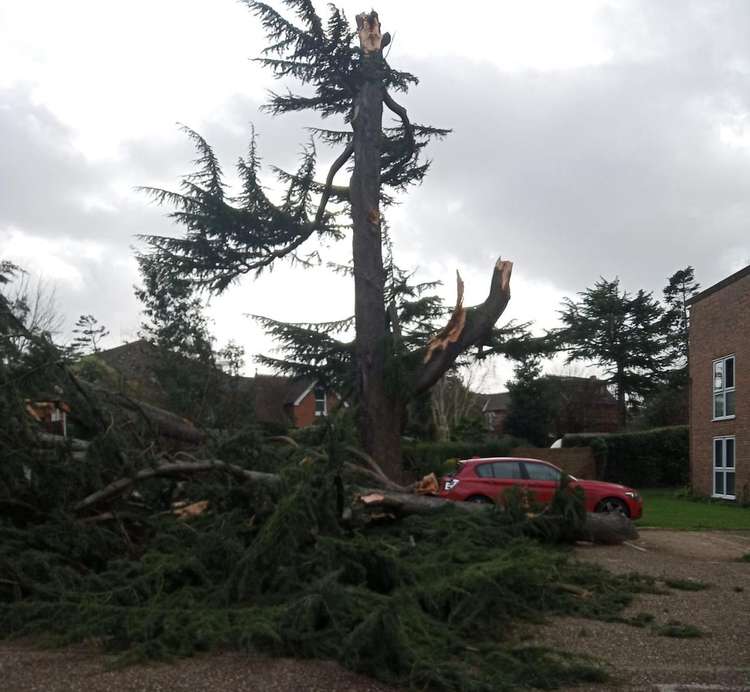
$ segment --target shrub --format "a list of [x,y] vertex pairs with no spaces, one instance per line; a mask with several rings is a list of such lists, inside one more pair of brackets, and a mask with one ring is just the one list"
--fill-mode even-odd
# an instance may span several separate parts
[[689,426],[674,426],[643,431],[626,433],[605,434],[598,436],[576,435],[566,435],[563,441],[564,447],[588,446],[592,448],[597,465],[597,475],[601,480],[623,483],[635,486],[647,487],[660,486],[664,487],[684,486],[689,481]]
[[456,460],[474,457],[490,457],[509,456],[512,450],[520,444],[516,438],[506,436],[492,441],[476,443],[468,442],[423,442],[404,444],[403,449],[403,462],[406,472],[419,477],[432,473],[439,476],[448,473],[454,469]]

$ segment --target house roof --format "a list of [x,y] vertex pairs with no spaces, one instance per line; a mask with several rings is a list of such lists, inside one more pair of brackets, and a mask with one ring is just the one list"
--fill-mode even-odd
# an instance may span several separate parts
[[300,378],[302,379],[291,380],[287,379],[288,386],[287,397],[284,403],[288,405],[299,405],[301,399],[305,397],[316,384],[318,381],[311,378]]
[[285,377],[272,375],[256,375],[254,379],[255,385],[255,413],[257,421],[272,422],[288,425],[290,421],[285,409],[285,405],[288,399],[289,379]]
[[[254,401],[256,421],[265,422],[273,422],[286,425],[290,423],[287,407],[299,404],[299,400],[310,391],[317,381],[311,378],[294,379],[282,376],[258,374],[254,377],[234,376],[224,373],[217,369],[219,376],[219,386],[224,389],[249,393]],[[164,393],[157,379],[159,349],[147,341],[141,339],[94,354],[118,373],[123,378],[137,384],[141,397],[153,404],[164,404]]]
[[486,398],[482,410],[483,413],[489,412],[506,410],[509,404],[510,396],[509,392],[505,391],[505,392],[496,393],[484,395]]
[[[543,377],[552,382],[560,393],[569,397],[585,395],[587,401],[595,402],[600,405],[616,405],[616,400],[607,388],[606,382],[595,377],[584,377],[548,375]],[[483,395],[484,401],[482,408],[482,413],[504,411],[508,409],[510,400],[510,393],[508,391]]]
[[729,285],[747,276],[750,276],[750,264],[748,266],[738,271],[690,298],[686,303],[688,305],[692,305],[717,292]]
[[595,402],[600,405],[616,405],[617,401],[607,387],[606,381],[601,380],[594,376],[586,377],[551,375],[546,375],[545,378],[556,386],[560,394],[574,397],[582,395],[591,403]]

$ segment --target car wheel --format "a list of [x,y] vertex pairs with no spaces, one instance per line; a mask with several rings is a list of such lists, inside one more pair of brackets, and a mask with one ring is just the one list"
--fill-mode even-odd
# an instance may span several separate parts
[[493,504],[492,500],[485,496],[476,495],[468,498],[466,502],[471,502],[481,504]]
[[630,518],[630,512],[626,503],[621,499],[614,497],[604,499],[600,502],[596,509],[597,512],[606,513],[618,513],[622,514],[626,517]]

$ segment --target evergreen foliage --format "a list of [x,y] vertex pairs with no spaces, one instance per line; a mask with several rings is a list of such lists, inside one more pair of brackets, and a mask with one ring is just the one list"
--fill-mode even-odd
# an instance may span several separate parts
[[548,435],[556,404],[553,388],[548,380],[541,377],[541,364],[539,356],[530,356],[520,361],[514,370],[515,379],[507,383],[509,398],[508,412],[504,422],[504,431],[513,436],[526,440],[535,446],[545,447],[549,445]]
[[164,351],[170,351],[183,357],[207,364],[213,364],[214,358],[212,339],[207,319],[204,314],[205,306],[188,280],[170,280],[160,265],[147,256],[138,256],[138,262],[143,284],[135,289],[135,295],[142,304],[142,312],[146,319],[141,325],[140,336]]
[[689,427],[682,425],[636,432],[616,433],[596,436],[588,435],[566,435],[563,439],[563,445],[567,447],[580,446],[592,446],[598,469],[597,477],[605,481],[627,484],[636,487],[678,487],[686,485],[689,481]]
[[455,470],[456,461],[475,457],[492,457],[509,456],[513,448],[520,446],[518,439],[508,436],[478,442],[456,441],[434,442],[416,442],[404,444],[403,451],[405,468],[415,477],[422,477],[430,473],[434,473],[439,477]]
[[[342,11],[331,5],[327,21],[319,16],[310,0],[284,0],[290,18],[264,2],[245,0],[266,31],[268,45],[258,60],[278,78],[298,83],[305,92],[272,93],[265,108],[274,115],[309,110],[334,122],[327,128],[313,127],[295,172],[272,168],[283,192],[276,198],[260,183],[261,163],[254,131],[246,154],[237,164],[238,189],[231,191],[212,147],[196,131],[184,128],[197,149],[196,172],[184,178],[178,191],[144,188],[156,202],[171,208],[170,217],[185,230],[183,237],[144,236],[149,251],[139,259],[159,280],[159,286],[188,284],[218,294],[246,273],[255,276],[284,260],[304,267],[321,263],[320,248],[326,243],[353,236],[352,265],[333,269],[351,273],[355,286],[354,317],[317,323],[284,324],[264,315],[256,318],[279,344],[278,352],[259,361],[285,375],[316,378],[357,404],[360,439],[367,450],[395,476],[400,472],[400,441],[410,400],[431,387],[439,373],[466,359],[463,354],[476,345],[483,356],[518,348],[523,324],[492,329],[506,303],[496,290],[490,310],[468,309],[469,336],[425,376],[427,346],[446,310],[432,293],[435,283],[417,283],[393,262],[383,210],[396,201],[395,195],[422,181],[431,163],[422,156],[429,141],[447,136],[448,130],[413,122],[392,95],[417,83],[416,76],[392,68],[382,50],[390,41],[388,33],[381,36],[377,12],[356,17],[363,34],[378,34],[377,48],[361,48],[359,38]],[[338,153],[324,178],[318,175],[318,148],[331,146]],[[336,177],[352,158],[350,185],[336,185]],[[384,109],[395,116],[395,122],[383,124]]]
[[700,284],[695,281],[693,266],[688,266],[683,269],[677,271],[669,277],[668,282],[663,291],[665,309],[664,314],[667,335],[666,340],[667,357],[673,369],[686,369],[688,359],[689,315],[687,301],[699,291]]
[[[328,460],[301,466],[296,451],[287,459],[281,496],[275,499],[223,477],[189,482],[188,495],[210,499],[212,510],[188,523],[167,514],[131,517],[123,511],[110,523],[80,521],[57,509],[22,527],[4,517],[0,527],[0,623],[5,634],[44,634],[59,643],[97,638],[124,661],[186,655],[222,647],[279,655],[335,658],[350,668],[393,683],[447,690],[498,690],[530,685],[546,688],[577,681],[602,681],[605,672],[590,660],[517,644],[512,637],[514,623],[565,613],[608,620],[616,615],[635,591],[654,588],[648,581],[609,575],[591,565],[576,565],[565,552],[537,541],[558,541],[566,524],[543,516],[532,520],[515,508],[470,514],[451,508],[433,518],[411,517],[397,524],[361,529],[342,527],[336,510],[340,488],[330,445]],[[166,492],[162,480],[140,492],[152,503]],[[559,584],[583,585],[593,595],[583,600]]]
[[617,390],[621,424],[625,426],[627,419],[627,405],[634,407],[654,388],[655,381],[665,365],[664,354],[665,344],[663,310],[651,293],[640,290],[633,295],[621,289],[619,279],[609,280],[600,278],[593,287],[579,293],[580,301],[565,298],[561,318],[564,326],[556,335],[568,352],[567,363],[579,360],[592,361],[603,369],[609,381]]
[[689,266],[674,273],[668,280],[668,285],[663,289],[664,320],[665,368],[654,390],[646,397],[641,415],[643,423],[649,427],[658,427],[687,424],[689,416],[688,404],[689,394],[688,348],[689,344],[689,314],[687,302],[698,290],[700,286],[695,280],[693,267]]
[[[268,486],[245,482],[218,470],[199,475],[143,480],[132,495],[121,495],[100,509],[75,510],[81,499],[116,479],[128,478],[165,460],[148,429],[125,428],[60,362],[60,351],[40,336],[27,335],[32,346],[19,356],[0,359],[0,597],[0,631],[5,636],[38,636],[57,644],[97,640],[123,662],[180,656],[221,648],[276,655],[333,658],[350,668],[392,683],[432,689],[486,691],[533,685],[544,688],[605,678],[604,670],[588,659],[519,644],[513,637],[515,623],[563,613],[602,619],[615,618],[636,591],[654,589],[648,580],[611,575],[591,565],[577,565],[557,543],[567,540],[584,517],[580,497],[562,490],[550,512],[531,517],[518,503],[471,514],[450,506],[434,516],[377,524],[345,520],[342,508],[358,491],[346,475],[347,447],[353,441],[349,427],[323,427],[314,445],[272,445],[256,430],[219,436],[194,453],[200,458],[220,458],[243,468],[280,473],[281,483]],[[76,415],[79,435],[91,441],[84,461],[74,459],[68,446],[44,459],[35,453],[39,440],[23,405],[26,394],[41,384],[57,387]],[[208,501],[208,510],[190,520],[173,515],[173,501]],[[2,302],[3,334],[18,327]],[[583,600],[564,585],[579,585],[592,594]]]
[[76,335],[73,341],[73,348],[75,352],[82,355],[88,353],[96,353],[100,351],[100,342],[108,336],[110,332],[104,325],[100,325],[97,319],[92,314],[80,315],[72,332]]

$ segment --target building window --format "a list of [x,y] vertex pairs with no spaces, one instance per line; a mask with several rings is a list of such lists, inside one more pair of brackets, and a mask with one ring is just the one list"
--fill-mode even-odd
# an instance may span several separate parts
[[315,416],[327,416],[326,393],[325,387],[321,386],[317,386],[314,388],[315,402]]
[[713,361],[713,420],[731,418],[735,417],[735,356],[732,355]]
[[714,438],[713,459],[713,472],[714,476],[713,485],[713,496],[728,499],[735,499],[735,437],[721,437],[719,438]]

